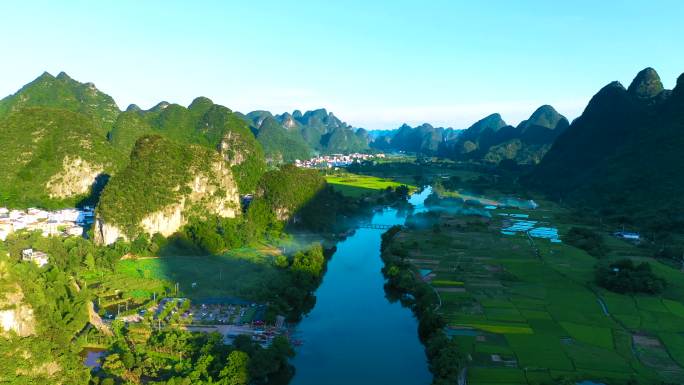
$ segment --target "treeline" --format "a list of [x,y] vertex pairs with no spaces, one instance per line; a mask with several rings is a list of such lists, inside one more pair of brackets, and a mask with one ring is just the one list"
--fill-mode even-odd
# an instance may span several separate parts
[[464,359],[458,349],[455,341],[451,340],[444,331],[446,322],[436,309],[438,304],[435,292],[428,284],[417,278],[417,272],[407,259],[408,251],[392,244],[392,240],[401,230],[401,226],[394,226],[382,235],[381,253],[384,264],[382,271],[387,281],[385,288],[390,300],[400,300],[403,305],[411,308],[419,321],[418,334],[425,347],[431,373],[432,372],[434,385],[456,384],[463,365]]
[[269,307],[265,318],[270,320],[275,319],[275,315],[284,314],[289,321],[299,321],[303,315],[309,312],[314,307],[316,300],[314,293],[321,283],[329,257],[335,252],[334,248],[325,250],[319,243],[306,249],[298,251],[289,257],[282,255],[275,260],[276,266],[281,269],[283,274],[279,274],[277,278],[268,282],[267,287]]
[[232,345],[225,345],[221,334],[192,333],[178,328],[168,328],[154,331],[142,342],[137,343],[132,348],[131,339],[137,338],[119,324],[116,330],[115,342],[102,364],[102,368],[90,381],[90,385],[112,385],[121,383],[171,385],[194,385],[211,384],[215,385],[286,384],[294,373],[293,369],[288,360],[294,356],[294,351],[285,337],[280,336],[275,338],[270,346],[265,348],[244,335],[236,337]]

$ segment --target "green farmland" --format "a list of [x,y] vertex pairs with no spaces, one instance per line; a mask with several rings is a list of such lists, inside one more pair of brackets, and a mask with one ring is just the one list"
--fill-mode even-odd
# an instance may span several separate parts
[[[346,174],[328,175],[325,177],[326,181],[337,191],[349,197],[362,197],[360,196],[371,194],[387,189],[388,187],[395,188],[403,184],[390,179],[387,179],[371,176],[351,174],[345,173]],[[409,186],[409,190],[414,190],[416,186]]]
[[[600,261],[585,252],[564,243],[556,244],[544,239],[530,240],[523,235],[504,235],[500,233],[504,218],[495,214],[492,219],[459,216],[442,213],[434,226],[404,230],[393,239],[391,247],[406,250],[415,269],[429,269],[431,273],[428,279],[442,300],[440,311],[448,323],[448,334],[458,341],[468,368],[468,383],[476,385],[505,384],[553,384],[588,380],[609,384],[624,384],[631,380],[638,384],[681,383],[684,378],[684,280],[680,271],[650,259],[654,272],[669,282],[663,296],[623,295],[610,292],[594,284],[595,265]],[[604,257],[608,260],[629,257],[637,261],[646,259],[641,249],[618,240],[607,239],[612,251]],[[561,217],[558,212],[542,209],[526,212],[530,218],[560,228],[562,238],[567,225],[553,223]]]

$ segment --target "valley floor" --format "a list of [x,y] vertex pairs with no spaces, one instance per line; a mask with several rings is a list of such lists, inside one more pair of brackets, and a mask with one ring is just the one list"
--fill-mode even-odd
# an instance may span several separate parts
[[[648,258],[655,273],[667,280],[668,286],[663,296],[627,295],[614,294],[594,284],[596,258],[570,245],[531,238],[522,233],[504,235],[500,230],[511,223],[500,213],[523,213],[542,224],[558,227],[562,238],[569,226],[558,208],[547,202],[536,210],[493,210],[491,219],[442,213],[433,225],[401,230],[391,242],[390,248],[405,250],[418,276],[431,285],[439,296],[440,312],[448,322],[448,334],[457,341],[466,358],[468,384],[478,385],[501,384],[550,384],[565,380],[572,381],[591,380],[609,384],[624,383],[630,379],[646,384],[657,382],[680,383],[684,380],[684,287],[682,272]],[[641,249],[631,244],[605,236],[612,251],[606,260],[628,257],[637,260],[646,259]]]

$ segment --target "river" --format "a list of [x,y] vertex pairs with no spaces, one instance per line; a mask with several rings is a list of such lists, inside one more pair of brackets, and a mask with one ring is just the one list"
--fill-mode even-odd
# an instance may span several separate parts
[[[291,385],[344,385],[348,384],[399,385],[425,385],[431,382],[432,376],[428,371],[424,348],[417,336],[417,322],[410,309],[402,307],[399,302],[391,303],[385,298],[384,281],[381,271],[383,264],[380,255],[381,234],[386,230],[358,229],[354,234],[338,244],[322,283],[316,293],[317,301],[314,309],[297,326],[297,335],[305,342],[297,350],[297,354],[292,363],[297,370]],[[403,224],[407,215],[395,209],[386,209],[373,215],[372,224]],[[425,211],[423,203],[432,190],[428,188],[412,195],[409,200],[415,207],[414,212]]]

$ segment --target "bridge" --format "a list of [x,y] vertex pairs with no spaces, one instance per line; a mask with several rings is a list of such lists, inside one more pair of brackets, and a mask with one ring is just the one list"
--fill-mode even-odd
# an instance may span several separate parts
[[359,228],[374,229],[386,230],[389,229],[395,225],[380,224],[364,223],[363,223],[358,226]]

